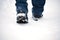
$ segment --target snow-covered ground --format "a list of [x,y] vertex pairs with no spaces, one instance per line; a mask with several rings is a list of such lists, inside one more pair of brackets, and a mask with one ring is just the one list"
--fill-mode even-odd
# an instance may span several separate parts
[[0,40],[60,40],[60,33],[59,35],[60,31],[59,28],[60,30],[60,0],[46,0],[46,3],[44,9],[45,9],[43,13],[44,14],[43,18],[42,18],[38,21],[37,22],[32,19],[32,14],[31,9],[32,7],[31,0],[28,0],[28,5],[29,3],[28,7],[29,11],[28,15],[29,19],[29,23],[27,24],[17,24],[16,21],[16,13],[15,0],[0,0]]

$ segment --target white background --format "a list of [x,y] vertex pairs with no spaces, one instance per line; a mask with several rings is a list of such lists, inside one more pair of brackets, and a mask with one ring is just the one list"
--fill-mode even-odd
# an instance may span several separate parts
[[27,24],[17,24],[16,21],[16,13],[15,0],[0,0],[0,31],[1,29],[0,34],[0,40],[60,40],[60,33],[59,35],[60,31],[59,28],[60,30],[60,0],[46,0],[46,3],[44,9],[43,16],[44,14],[43,18],[42,18],[38,21],[37,22],[32,19],[32,12],[31,11],[32,7],[31,0],[26,1],[28,2],[28,6],[29,12],[28,11],[29,23]]

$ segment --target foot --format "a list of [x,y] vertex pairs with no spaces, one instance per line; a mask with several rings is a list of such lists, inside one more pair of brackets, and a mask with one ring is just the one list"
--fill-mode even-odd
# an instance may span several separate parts
[[43,15],[39,16],[35,15],[36,16],[32,16],[32,17],[34,21],[38,21]]
[[28,23],[28,18],[26,14],[24,13],[18,13],[17,16],[17,23]]

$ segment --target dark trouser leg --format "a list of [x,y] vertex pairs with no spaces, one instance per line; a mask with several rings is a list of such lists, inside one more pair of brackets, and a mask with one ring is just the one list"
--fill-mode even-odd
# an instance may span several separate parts
[[16,9],[17,13],[23,12],[26,13],[28,12],[27,6],[28,4],[27,5],[27,0],[16,0]]
[[33,6],[32,10],[33,16],[39,17],[40,16],[41,16],[44,9],[45,0],[32,0],[32,4]]

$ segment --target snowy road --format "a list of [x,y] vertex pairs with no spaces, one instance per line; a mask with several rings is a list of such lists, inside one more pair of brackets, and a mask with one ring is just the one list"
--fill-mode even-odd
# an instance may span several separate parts
[[42,17],[39,21],[35,22],[31,17],[32,17],[31,7],[32,8],[31,2],[32,1],[28,0],[28,5],[29,3],[28,7],[29,11],[28,15],[29,19],[29,23],[27,24],[17,24],[16,21],[16,13],[15,0],[0,0],[0,31],[1,29],[0,36],[1,34],[0,40],[60,40],[60,33],[59,35],[60,31],[60,0],[46,0],[45,9],[43,13],[44,14],[43,19]]

